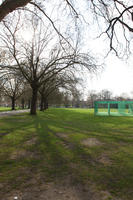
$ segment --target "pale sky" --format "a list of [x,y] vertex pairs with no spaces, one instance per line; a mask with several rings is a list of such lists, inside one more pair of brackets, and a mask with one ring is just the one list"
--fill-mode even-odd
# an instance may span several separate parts
[[[130,97],[133,90],[133,68],[132,64],[133,62],[127,62],[130,64],[127,64],[121,60],[120,60],[114,55],[110,54],[106,59],[105,62],[106,66],[104,66],[104,70],[103,70],[96,76],[90,76],[89,74],[87,78],[86,91],[93,90],[99,91],[103,89],[107,89],[113,92],[114,95],[119,95],[123,93],[127,93]],[[85,43],[87,47],[87,49],[91,49],[95,54],[95,55],[99,55],[100,60],[102,56],[106,54],[105,52],[108,46],[109,49],[109,44],[105,44],[103,43],[103,39],[95,39],[98,29],[94,26],[89,27],[89,28],[90,35],[86,35]],[[88,16],[86,15],[90,21],[89,23],[92,24],[94,19],[89,15]],[[26,38],[30,38],[29,32],[25,33],[26,37]],[[93,29],[91,33],[90,29]],[[2,0],[0,0],[1,4]],[[83,8],[81,9],[84,9],[84,5]],[[86,47],[83,48],[86,49]]]
[[[114,53],[109,53],[109,54],[106,59],[102,60],[105,56],[109,50],[109,40],[106,40],[105,37],[97,38],[96,40],[96,32],[95,27],[93,31],[92,29],[92,33],[94,33],[94,35],[86,37],[86,49],[88,46],[91,50],[93,54],[101,60],[101,62],[105,62],[105,65],[103,69],[97,75],[89,76],[88,74],[86,89],[87,87],[86,91],[89,90],[95,90],[99,92],[100,91],[104,89],[107,89],[114,93],[112,94],[118,96],[124,93],[128,93],[126,94],[130,96],[128,97],[133,97],[133,94],[130,93],[133,92],[133,61],[132,59],[128,59],[124,61],[123,60],[118,58]],[[131,57],[133,57],[132,54]]]
[[122,93],[126,93],[131,97],[132,97],[131,92],[133,92],[133,67],[123,62],[114,56],[109,56],[106,61],[106,65],[101,73],[96,76],[95,75],[91,77],[88,76],[87,84],[88,88],[87,90],[95,90],[99,92],[100,90],[107,89],[113,92],[114,95],[121,95]]

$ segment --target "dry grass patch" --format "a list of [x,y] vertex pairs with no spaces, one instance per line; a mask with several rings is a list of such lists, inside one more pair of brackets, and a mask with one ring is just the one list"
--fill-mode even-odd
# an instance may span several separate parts
[[34,137],[24,143],[24,145],[30,145],[28,146],[33,145],[36,143],[37,139],[37,137]]
[[98,158],[98,162],[102,163],[104,165],[111,165],[112,163],[108,156],[109,155],[103,154]]
[[[67,178],[64,180],[59,182],[59,179],[57,182],[53,183],[54,182],[47,183],[41,176],[40,179],[43,179],[43,183],[42,181],[40,185],[38,182],[38,179],[36,179],[34,183],[28,187],[22,188],[19,190],[15,190],[10,193],[5,194],[1,200],[12,200],[15,198],[13,197],[18,197],[18,200],[38,200],[36,199],[43,200],[88,200],[107,200],[112,199],[110,193],[104,191],[98,192],[92,184],[89,186],[84,186],[80,184],[73,184],[71,181],[72,177]],[[113,198],[113,200],[117,200],[115,199]]]
[[113,199],[112,198],[111,194],[107,191],[101,191],[101,195],[103,200],[105,200],[117,200],[113,198]]
[[25,158],[29,158],[32,159],[30,158],[38,159],[40,155],[39,156],[36,152],[32,152],[25,150],[17,150],[19,151],[15,151],[11,154],[10,158],[11,160],[15,160]]
[[83,140],[82,141],[81,143],[86,146],[89,147],[98,146],[96,145],[100,146],[104,144],[97,139],[95,138],[88,138]]
[[66,139],[68,138],[68,134],[66,133],[56,133],[56,136],[61,138]]

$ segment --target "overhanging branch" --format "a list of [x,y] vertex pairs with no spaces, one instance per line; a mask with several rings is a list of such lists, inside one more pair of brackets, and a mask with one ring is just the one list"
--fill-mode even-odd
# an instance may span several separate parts
[[10,13],[16,9],[20,7],[23,7],[28,4],[31,0],[5,0],[0,6],[0,20],[1,22],[4,18],[5,17]]

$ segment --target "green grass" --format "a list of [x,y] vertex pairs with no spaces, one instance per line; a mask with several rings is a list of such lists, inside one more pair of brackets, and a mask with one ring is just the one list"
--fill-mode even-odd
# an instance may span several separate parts
[[[0,107],[0,112],[11,111],[11,107]],[[15,110],[23,110],[21,108],[17,107],[15,107]]]
[[[110,108],[110,115],[113,116],[132,116],[133,118],[133,114],[129,112],[128,108],[127,110],[126,108],[122,113],[118,112],[118,109]],[[97,115],[102,116],[108,116],[108,108],[99,108],[98,111]]]
[[12,109],[9,107],[0,107],[0,112],[9,111]]
[[[50,109],[44,112],[38,112],[38,116],[31,116],[28,114],[23,114],[16,116],[0,118],[0,180],[4,185],[8,185],[5,190],[10,190],[21,187],[24,183],[27,188],[26,181],[33,177],[33,174],[41,173],[44,178],[45,176],[45,181],[55,181],[55,179],[64,179],[66,176],[71,175],[74,182],[79,182],[83,184],[94,184],[97,191],[109,191],[112,196],[120,197],[125,200],[132,200],[133,192],[133,117],[94,116],[92,110],[82,109]],[[89,138],[95,138],[101,145],[87,146],[82,145],[82,141]]]

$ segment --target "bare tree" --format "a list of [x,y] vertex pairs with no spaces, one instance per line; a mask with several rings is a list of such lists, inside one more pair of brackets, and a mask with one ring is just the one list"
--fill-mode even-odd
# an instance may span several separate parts
[[3,81],[4,80],[0,79],[0,103],[3,95]]
[[94,100],[95,102],[98,98],[98,95],[96,91],[94,90],[92,90],[88,92],[87,103],[89,106],[89,107],[93,108],[94,106]]
[[[67,17],[68,16],[72,19],[71,22],[72,24],[72,20],[76,25],[77,29],[83,29],[77,24],[81,21],[86,23],[87,25],[87,12],[89,12],[89,14],[96,14],[96,18],[99,22],[99,25],[103,17],[104,21],[107,25],[107,26],[106,30],[103,30],[103,33],[106,33],[110,41],[110,50],[114,50],[117,55],[122,50],[128,50],[128,53],[130,53],[130,39],[132,39],[132,35],[130,36],[129,32],[133,34],[133,28],[132,24],[133,18],[133,6],[132,1],[128,1],[124,0],[125,1],[115,0],[84,0],[83,3],[86,3],[87,9],[86,13],[83,13],[83,10],[78,7],[80,7],[78,2],[70,0],[62,0],[64,1],[59,0],[55,7],[58,13],[63,12],[63,16]],[[56,32],[59,36],[64,37],[62,31],[61,33],[59,26],[54,22],[57,20],[53,20],[51,13],[47,12],[46,8],[47,6],[47,2],[42,0],[38,0],[34,1],[30,0],[5,0],[1,3],[0,8],[0,21],[2,20],[10,13],[21,8],[26,12],[28,11],[34,13],[34,9],[36,8],[50,23],[53,27]],[[51,6],[55,4],[55,1],[51,0],[53,1],[49,1],[49,2]],[[58,23],[61,24],[61,20],[59,23],[59,17],[58,19]],[[90,8],[88,11],[88,7]],[[125,39],[123,42],[121,41]]]
[[[21,7],[23,7],[24,8],[28,3],[38,8],[43,14],[47,16],[51,22],[52,22],[50,18],[45,12],[45,10],[43,6],[41,5],[46,5],[46,2],[42,1],[44,0],[39,1],[25,0],[3,0],[3,1],[0,6],[0,21],[4,19],[8,14]],[[78,14],[75,8],[74,9],[74,5],[71,0],[64,0],[63,2],[59,1],[59,4],[64,4],[64,8],[68,7],[70,12],[76,15],[78,15]],[[51,1],[51,5],[53,2],[54,1]]]
[[72,97],[72,107],[78,107],[76,108],[80,107],[80,103],[82,95],[81,90],[80,92],[78,88],[77,90],[77,86],[75,83],[75,86],[71,87],[71,91],[70,89]]
[[2,85],[3,91],[5,96],[9,97],[11,100],[12,110],[15,110],[15,103],[18,98],[21,98],[19,97],[23,94],[24,90],[24,86],[25,84],[23,80],[23,79],[14,74],[8,74],[4,76],[4,84]]
[[24,91],[21,97],[21,98],[18,99],[18,102],[22,109],[28,108],[29,110],[31,106],[31,99],[32,93],[31,88],[27,83]]
[[73,47],[63,40],[59,40],[54,37],[54,40],[52,33],[48,28],[44,29],[41,23],[33,18],[30,19],[31,23],[32,37],[30,41],[24,41],[20,36],[21,24],[20,17],[19,14],[17,19],[14,23],[14,27],[9,23],[4,22],[4,34],[2,33],[0,34],[3,44],[3,48],[9,51],[9,57],[13,59],[13,64],[11,65],[9,59],[9,65],[6,65],[5,69],[15,70],[19,72],[25,79],[31,87],[32,89],[31,112],[31,114],[36,114],[36,107],[38,91],[41,86],[49,81],[53,79],[53,77],[66,71],[66,69],[73,70],[73,72],[79,70],[81,66],[85,68],[90,71],[95,71],[97,67],[95,63],[93,58],[88,54],[83,53],[78,51],[77,45],[76,43],[76,47]]
[[43,83],[41,87],[40,86],[39,91],[41,99],[40,106],[40,110],[42,111],[48,108],[48,103],[49,95],[50,97],[53,92],[54,94],[56,90],[57,92],[57,94],[60,90],[71,91],[73,90],[71,89],[76,87],[74,86],[79,82],[79,78],[76,77],[74,73],[69,70],[69,72],[68,73],[66,69],[65,73],[64,71],[60,73],[59,73],[51,78],[49,79],[48,80],[48,81]]
[[132,1],[128,1],[124,0],[125,1],[115,0],[92,0],[91,3],[93,11],[96,15],[96,17],[100,24],[101,19],[106,25],[106,31],[105,29],[105,25],[102,34],[106,34],[109,39],[110,43],[110,50],[112,50],[116,53],[117,57],[118,55],[120,56],[122,52],[123,52],[122,56],[131,52],[131,48],[130,47],[132,38],[133,28],[132,24],[133,18],[133,5]]
[[101,90],[98,94],[98,96],[99,96],[101,100],[111,100],[112,96],[112,92],[106,89]]

